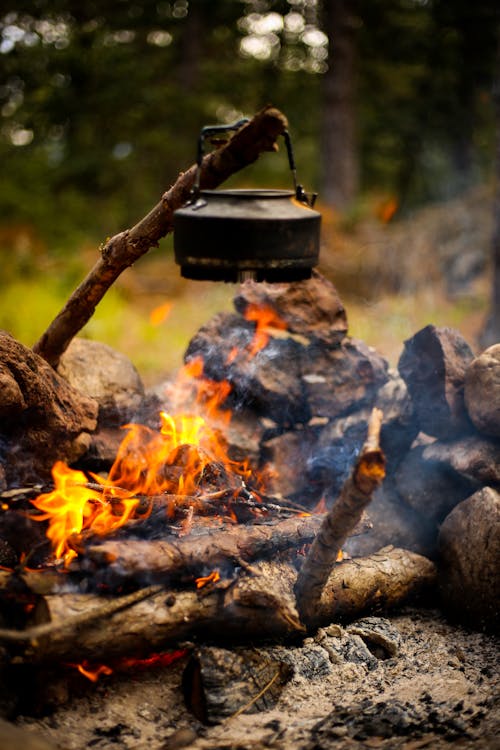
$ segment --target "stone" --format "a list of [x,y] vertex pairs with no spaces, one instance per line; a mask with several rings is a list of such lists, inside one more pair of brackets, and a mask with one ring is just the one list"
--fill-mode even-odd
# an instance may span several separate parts
[[456,505],[480,488],[480,483],[469,478],[463,476],[456,471],[445,457],[437,457],[429,456],[427,450],[435,445],[416,445],[407,454],[397,469],[394,476],[396,488],[403,501],[430,522],[440,523]]
[[241,285],[240,291],[234,300],[234,306],[243,316],[250,305],[271,308],[285,323],[290,332],[304,335],[311,339],[320,341],[326,346],[335,346],[342,341],[348,330],[346,313],[343,305],[333,284],[315,270],[310,280],[286,284],[271,284],[248,281]]
[[72,463],[85,453],[90,443],[91,433],[95,430],[98,407],[95,400],[75,389],[53,370],[47,362],[4,331],[0,331],[0,381],[3,387],[0,391],[0,462],[2,466],[3,482],[9,486],[49,479],[51,469],[56,460]]
[[57,371],[72,387],[95,400],[99,406],[99,426],[118,426],[129,422],[138,410],[144,397],[144,387],[138,372],[127,357],[103,343],[75,337],[62,356]]
[[458,332],[450,328],[438,328],[429,324],[404,343],[404,349],[399,360],[398,369],[407,386],[414,405],[421,430],[429,435],[443,439],[452,438],[472,432],[473,427],[465,407],[464,396],[465,373],[473,358],[473,354],[467,343]]
[[500,494],[492,488],[485,487],[478,491],[455,507],[442,524],[439,536],[440,566],[439,573],[439,584],[443,605],[453,617],[478,629],[484,627],[498,630],[500,622]]
[[488,348],[473,360],[469,365],[465,374],[465,402],[467,410],[472,421],[479,432],[491,436],[500,437],[500,343]]

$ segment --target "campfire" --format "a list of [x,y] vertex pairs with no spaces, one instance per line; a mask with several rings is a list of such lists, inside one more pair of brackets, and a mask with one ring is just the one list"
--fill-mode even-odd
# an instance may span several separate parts
[[[429,325],[406,342],[396,372],[378,352],[348,335],[347,314],[334,286],[316,271],[309,279],[279,283],[243,282],[234,298],[234,312],[217,314],[191,338],[179,376],[147,392],[133,372],[127,385],[110,376],[106,394],[91,391],[97,369],[105,373],[121,356],[94,342],[72,339],[63,314],[32,351],[0,332],[0,375],[2,386],[0,561],[2,667],[11,701],[3,714],[11,718],[49,710],[38,689],[30,701],[22,700],[24,675],[52,675],[59,686],[82,680],[88,690],[141,673],[181,674],[186,711],[205,727],[286,704],[287,690],[304,680],[361,669],[360,678],[396,661],[404,649],[399,631],[385,615],[410,604],[432,605],[478,629],[493,629],[498,617],[498,535],[500,472],[498,422],[484,405],[498,404],[499,345],[475,357],[458,332]],[[374,739],[404,734],[400,726],[423,727],[423,711],[405,707],[391,697],[387,708],[361,707],[356,714],[345,710],[343,735],[334,714],[310,725],[312,742],[365,732]],[[450,736],[462,736],[452,721],[453,709],[446,703],[430,733],[449,726]],[[463,732],[473,734],[479,709],[472,710]],[[231,747],[214,734],[214,742],[199,747]],[[119,377],[134,369],[122,358]],[[198,739],[188,732],[177,748]]]

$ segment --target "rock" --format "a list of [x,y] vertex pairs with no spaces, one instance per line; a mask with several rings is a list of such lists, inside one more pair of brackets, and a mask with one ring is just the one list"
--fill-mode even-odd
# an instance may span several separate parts
[[313,272],[312,278],[306,281],[288,284],[271,284],[248,281],[241,285],[240,291],[234,300],[235,309],[244,316],[249,306],[270,307],[287,325],[287,330],[293,333],[302,334],[312,339],[321,341],[324,345],[335,346],[342,341],[347,332],[347,319],[345,310],[334,286],[317,272]]
[[372,407],[378,391],[388,380],[388,362],[372,348],[358,340],[346,338],[339,346],[331,349],[313,344],[302,352],[303,358],[301,369],[303,388],[311,415],[315,417],[327,417],[331,419],[346,415],[365,406]]
[[464,400],[464,384],[466,371],[473,358],[473,354],[469,346],[459,333],[449,328],[438,328],[430,324],[404,343],[404,349],[398,364],[399,371],[406,383],[415,408],[421,430],[429,435],[443,439],[452,438],[472,432],[473,428],[466,410]]
[[94,399],[99,405],[99,424],[105,426],[118,426],[129,422],[140,406],[144,395],[144,387],[138,372],[128,358],[102,343],[81,338],[75,338],[62,356],[57,371],[72,387]]
[[198,357],[203,358],[203,375],[216,381],[227,380],[232,387],[226,405],[237,411],[250,409],[258,415],[273,419],[280,425],[306,421],[309,417],[300,380],[301,351],[303,346],[290,337],[274,338],[271,330],[268,342],[256,353],[251,353],[256,325],[234,314],[222,313],[216,315],[198,331],[190,342],[185,355],[185,361],[189,362]]
[[439,536],[439,547],[441,559],[439,577],[440,587],[443,603],[452,616],[477,628],[484,627],[498,630],[500,619],[500,494],[491,488],[485,487],[455,507],[442,524]]
[[73,388],[40,357],[5,332],[0,332],[0,380],[3,387],[0,391],[0,448],[5,484],[11,486],[50,478],[50,470],[57,459],[71,463],[79,458],[87,449],[90,442],[90,434],[95,430],[98,406],[94,400]]
[[455,506],[480,488],[480,484],[459,474],[446,459],[434,458],[427,453],[428,449],[435,445],[418,445],[409,451],[394,474],[396,488],[403,501],[430,522],[440,523]]
[[500,488],[500,441],[490,440],[473,435],[445,443],[437,441],[425,447],[423,451],[423,458],[427,461],[437,461],[450,466],[455,471],[466,479],[479,484]]
[[500,344],[495,344],[487,349],[470,363],[465,374],[465,402],[470,418],[479,432],[496,437],[500,437]]
[[262,450],[262,458],[266,468],[269,481],[266,485],[266,492],[294,500],[301,505],[310,507],[319,501],[323,488],[322,484],[312,481],[306,471],[306,467],[312,456],[317,437],[315,429],[306,429],[285,432],[263,443]]

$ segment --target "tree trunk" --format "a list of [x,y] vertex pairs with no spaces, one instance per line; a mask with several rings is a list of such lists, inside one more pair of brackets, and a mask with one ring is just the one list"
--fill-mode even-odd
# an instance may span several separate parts
[[491,304],[489,317],[481,339],[482,346],[487,347],[500,341],[500,33],[497,48],[497,59],[496,76],[493,93],[495,104],[496,138],[496,158],[495,169],[496,185],[493,205],[494,219],[494,226],[492,240],[492,277]]
[[338,209],[345,209],[357,195],[359,179],[358,152],[356,139],[355,94],[355,57],[356,50],[352,0],[330,0],[324,4],[323,25],[329,39],[328,70],[323,78],[323,100],[322,153],[323,171],[321,189],[322,198],[328,204]]

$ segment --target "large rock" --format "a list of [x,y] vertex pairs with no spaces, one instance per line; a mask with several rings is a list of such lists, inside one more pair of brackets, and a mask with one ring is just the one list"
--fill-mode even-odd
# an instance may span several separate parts
[[441,522],[456,505],[480,488],[481,483],[460,474],[450,465],[447,456],[435,457],[435,450],[430,456],[427,450],[433,448],[434,444],[428,445],[418,445],[411,449],[395,471],[395,481],[398,493],[407,505],[411,507],[429,521],[437,524]]
[[466,370],[473,358],[473,354],[469,346],[459,333],[449,328],[440,328],[430,325],[417,332],[411,339],[406,341],[398,366],[399,371],[406,383],[414,404],[421,430],[429,435],[443,439],[452,438],[471,432],[473,428],[466,410],[464,400],[464,384]]
[[81,338],[75,338],[61,358],[57,371],[72,387],[95,400],[99,405],[99,424],[107,426],[126,424],[135,414],[141,405],[144,395],[144,387],[138,372],[128,358],[102,343]]
[[440,587],[443,603],[449,612],[458,619],[479,628],[484,627],[498,630],[500,623],[500,494],[491,488],[484,488],[456,506],[443,523],[439,534],[440,568]]
[[471,362],[465,374],[465,402],[470,418],[479,432],[493,436],[500,437],[500,343],[488,348]]
[[73,388],[40,357],[17,341],[5,331],[0,331],[0,460],[3,466],[4,482],[8,485],[14,485],[20,482],[33,482],[50,477],[50,471],[55,461],[59,459],[70,463],[78,459],[89,447],[91,433],[95,430],[98,406],[95,400]]
[[328,346],[334,346],[342,341],[347,332],[347,319],[345,310],[334,286],[319,273],[313,272],[312,279],[290,284],[271,284],[248,281],[241,285],[240,291],[234,300],[235,308],[244,316],[250,304],[261,308],[271,308],[286,325],[289,331],[296,334],[303,334],[312,339],[316,339]]
[[464,478],[480,485],[488,485],[500,489],[500,440],[489,439],[476,435],[469,435],[454,441],[444,442],[437,441],[425,447],[422,458],[427,461],[436,461],[449,466]]

